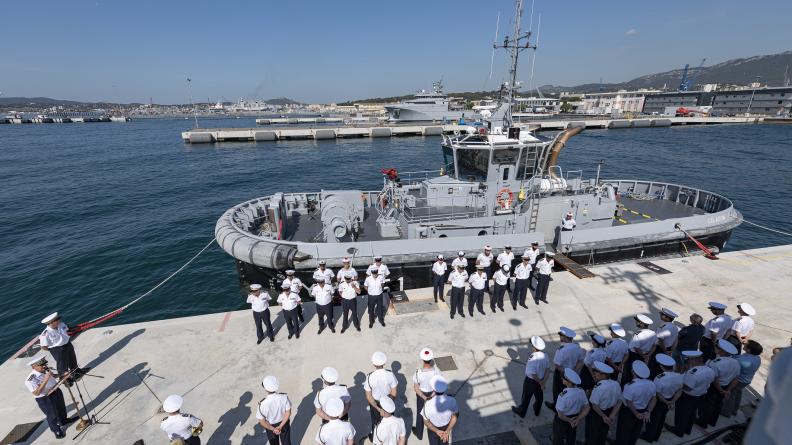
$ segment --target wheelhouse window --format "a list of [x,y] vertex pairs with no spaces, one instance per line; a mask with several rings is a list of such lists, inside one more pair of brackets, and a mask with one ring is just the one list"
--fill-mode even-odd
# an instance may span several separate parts
[[459,170],[457,178],[461,180],[474,181],[482,181],[486,180],[488,169],[489,153],[489,149],[457,149],[457,161]]
[[493,152],[493,164],[505,164],[516,165],[519,154],[519,148],[503,148],[499,149],[495,149]]
[[446,174],[450,177],[456,177],[455,172],[454,160],[453,153],[453,148],[445,146],[442,148],[444,167]]
[[538,160],[538,155],[537,153],[541,146],[530,146],[525,148],[518,167],[517,176],[518,179],[530,179],[535,173],[536,164]]

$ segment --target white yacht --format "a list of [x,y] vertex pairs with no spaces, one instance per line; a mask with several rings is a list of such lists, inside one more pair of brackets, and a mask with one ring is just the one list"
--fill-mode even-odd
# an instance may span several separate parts
[[449,97],[443,93],[442,81],[433,82],[433,87],[431,93],[424,90],[418,91],[413,98],[394,105],[386,105],[385,107],[388,117],[388,122],[444,121],[442,120],[457,120],[461,118],[474,118],[478,117],[474,111],[466,110],[451,110]]

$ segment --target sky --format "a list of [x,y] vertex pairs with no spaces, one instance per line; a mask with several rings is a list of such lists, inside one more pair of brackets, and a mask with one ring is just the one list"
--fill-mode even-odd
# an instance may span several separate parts
[[[355,99],[410,94],[442,77],[447,92],[494,90],[504,80],[508,61],[503,50],[496,51],[492,76],[490,72],[498,13],[500,17],[498,42],[512,30],[515,4],[511,0],[470,1],[466,0],[326,1],[301,0],[281,1],[60,1],[41,0],[33,2],[6,2],[0,10],[3,44],[0,48],[0,91],[4,97],[35,96],[87,101],[187,103],[192,95],[196,101],[286,97],[309,103],[327,103]],[[518,77],[525,86],[550,84],[567,86],[593,82],[616,82],[698,63],[705,57],[708,65],[734,58],[775,53],[792,49],[792,1],[741,0],[649,2],[645,1],[535,0],[532,29],[540,34],[531,77],[531,61],[524,52]],[[523,27],[530,28],[531,0],[526,0]]]

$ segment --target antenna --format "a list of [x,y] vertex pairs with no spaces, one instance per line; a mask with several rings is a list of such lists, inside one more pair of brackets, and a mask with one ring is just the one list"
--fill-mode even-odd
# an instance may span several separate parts
[[517,87],[517,70],[519,53],[523,50],[528,49],[535,49],[536,45],[531,45],[529,41],[532,32],[521,33],[521,28],[522,8],[523,4],[522,0],[516,0],[514,29],[512,37],[506,36],[501,46],[494,43],[493,48],[500,48],[509,49],[511,53],[511,60],[509,76],[509,82],[505,83],[503,86],[507,94],[508,104],[505,114],[503,123],[504,128],[508,128],[512,126],[513,121],[512,116],[512,106],[514,102],[514,97]]
[[[533,90],[534,71],[536,55],[536,51],[532,52],[531,65],[531,71],[529,85],[529,90]],[[538,49],[539,45],[540,32],[541,26],[541,12],[538,17],[537,33],[537,37],[536,44],[534,49]],[[540,95],[541,98],[541,92]],[[538,92],[538,87],[537,90]]]
[[[491,80],[493,74],[493,70],[495,53],[495,47],[493,44],[493,47],[491,57],[491,64],[490,68],[489,79],[487,80]],[[500,14],[499,10],[497,14],[496,27],[494,41],[497,41],[499,32],[499,22]]]

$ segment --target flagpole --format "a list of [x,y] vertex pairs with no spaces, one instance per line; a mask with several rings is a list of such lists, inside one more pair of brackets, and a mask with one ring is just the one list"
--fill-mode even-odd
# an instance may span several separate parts
[[195,122],[195,127],[197,130],[198,126],[197,115],[195,104],[193,103],[193,99],[191,89],[191,78],[187,76],[187,79],[189,95],[190,104],[192,108]]

